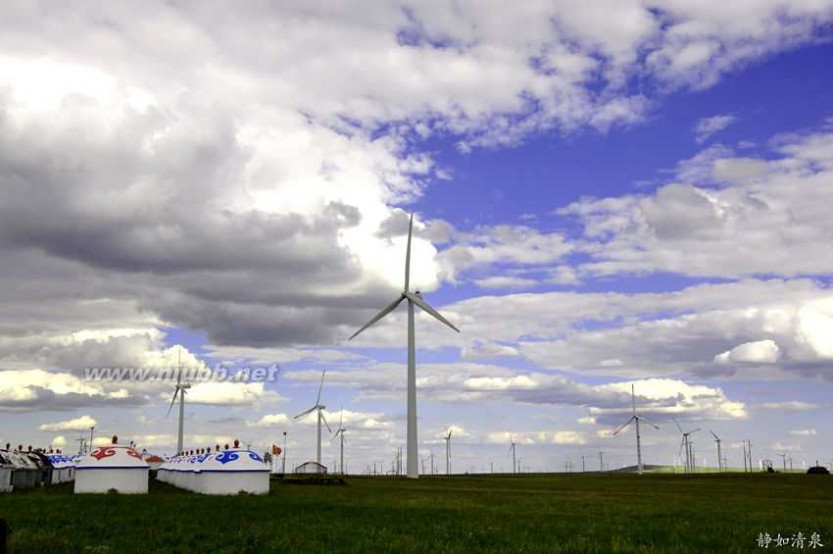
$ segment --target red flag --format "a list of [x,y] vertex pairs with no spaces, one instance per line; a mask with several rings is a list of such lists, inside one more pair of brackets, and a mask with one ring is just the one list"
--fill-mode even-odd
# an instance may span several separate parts
[[281,454],[282,450],[279,446],[273,444],[272,447],[272,454],[276,456],[278,456]]

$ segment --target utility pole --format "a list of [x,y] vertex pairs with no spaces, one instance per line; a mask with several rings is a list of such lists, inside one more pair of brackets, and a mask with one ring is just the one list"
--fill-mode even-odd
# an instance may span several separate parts
[[282,455],[283,453],[282,464],[282,474],[285,475],[286,465],[286,461],[287,451],[286,447],[287,443],[287,433],[285,430],[283,433],[283,450]]
[[93,437],[94,427],[96,426],[91,426],[90,429],[90,435],[89,446],[90,450],[92,449],[93,441]]
[[782,457],[782,459],[783,471],[786,472],[786,460],[787,456],[786,453],[779,453],[778,456]]

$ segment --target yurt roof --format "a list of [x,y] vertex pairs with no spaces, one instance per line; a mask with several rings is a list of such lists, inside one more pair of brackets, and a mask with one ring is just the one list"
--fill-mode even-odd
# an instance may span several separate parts
[[244,449],[233,449],[209,454],[199,465],[199,470],[203,472],[246,472],[269,471],[261,456],[257,453],[253,451]]
[[62,469],[75,466],[73,456],[62,454],[47,454],[46,456],[53,468],[58,469]]
[[4,465],[9,465],[17,469],[41,469],[43,465],[39,457],[37,457],[34,453],[18,451],[6,451],[1,454],[5,460]]
[[96,448],[88,454],[76,461],[76,470],[95,469],[145,469],[150,467],[142,458],[140,453],[130,446],[124,446],[114,444]]

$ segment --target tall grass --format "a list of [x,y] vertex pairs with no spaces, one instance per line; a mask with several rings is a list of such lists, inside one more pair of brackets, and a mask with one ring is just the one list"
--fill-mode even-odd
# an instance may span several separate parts
[[209,497],[188,493],[153,481],[148,496],[72,495],[70,486],[0,496],[0,516],[7,519],[11,528],[10,552],[105,552],[109,553],[156,552],[358,552],[551,552],[640,553],[760,552],[756,540],[759,533],[789,535],[819,533],[826,552],[833,549],[833,480],[829,476],[716,474],[687,477],[681,475],[575,474],[554,475],[435,477],[413,481],[385,478],[348,478],[346,486],[296,486],[274,482],[270,496]]

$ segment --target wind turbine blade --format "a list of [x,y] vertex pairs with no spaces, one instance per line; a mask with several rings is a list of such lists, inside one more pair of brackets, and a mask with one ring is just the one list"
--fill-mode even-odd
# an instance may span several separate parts
[[341,410],[340,410],[339,429],[342,429],[343,415],[343,406]]
[[719,441],[721,439],[711,430],[708,431],[713,435],[715,439]]
[[672,418],[672,419],[679,430],[680,432],[684,434],[684,432],[675,418]]
[[391,303],[377,314],[377,315],[355,333],[349,337],[348,342],[357,336],[362,332],[380,320],[391,312],[406,298],[402,295]]
[[632,386],[632,410],[634,415],[636,415],[635,404],[635,391],[633,383]]
[[407,291],[404,295],[405,296],[424,311],[428,313],[438,320],[457,332],[461,331],[447,320],[438,312],[420,297]]
[[296,420],[310,413],[316,409],[317,409],[317,405],[293,417]]
[[660,429],[659,426],[656,425],[647,420],[642,416],[637,415],[636,418],[645,423],[653,427],[658,430]]
[[409,228],[407,243],[406,257],[405,268],[405,278],[404,291],[406,294],[409,290],[410,261],[411,253],[412,233],[413,221],[413,213],[410,217]]
[[180,391],[180,389],[178,386],[175,388],[175,392],[172,398],[171,404],[169,405],[169,409],[166,415],[167,418],[170,415],[172,408],[176,400],[177,396],[177,395]]
[[316,402],[316,406],[320,404],[320,398],[323,386],[323,383],[325,375],[326,370],[322,370],[322,376],[320,382],[317,398]]
[[681,440],[679,452],[678,453],[678,457],[680,457],[682,453],[685,441],[685,437],[684,436]]
[[701,428],[698,428],[693,430],[688,433],[690,435],[697,432],[701,430]]
[[328,424],[322,410],[321,414],[321,418],[325,425],[329,433],[330,432],[332,435],[332,430]]
[[636,417],[632,416],[629,420],[619,427],[611,436],[615,436],[629,425]]
[[452,435],[452,430],[450,429],[448,434],[448,438],[450,439]]

